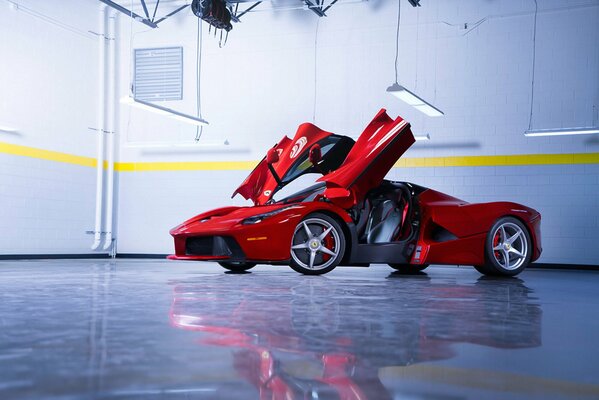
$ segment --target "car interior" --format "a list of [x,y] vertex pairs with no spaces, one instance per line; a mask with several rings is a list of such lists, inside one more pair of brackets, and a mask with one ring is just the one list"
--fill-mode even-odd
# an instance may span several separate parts
[[[386,181],[380,186],[370,191],[361,205],[354,208],[351,213],[356,225],[359,243],[368,244],[399,242],[410,237],[414,212],[412,204],[414,188],[412,184]],[[326,188],[325,183],[318,183],[278,201],[279,204],[314,201],[318,195],[322,194]]]
[[357,212],[356,225],[359,243],[371,244],[396,242],[401,241],[409,237],[412,227],[410,218],[413,213],[412,206],[412,195],[411,191],[406,184],[385,182],[384,184],[368,193],[361,207]]

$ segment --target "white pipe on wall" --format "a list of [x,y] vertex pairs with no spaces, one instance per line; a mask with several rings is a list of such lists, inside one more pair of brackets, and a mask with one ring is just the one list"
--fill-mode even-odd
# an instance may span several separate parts
[[107,96],[108,100],[107,105],[107,160],[108,166],[107,173],[106,210],[105,217],[106,235],[103,247],[107,251],[113,243],[113,223],[114,201],[114,169],[115,147],[115,134],[116,98],[116,15],[116,11],[111,10],[108,15],[108,70],[107,79],[108,85]]
[[102,4],[99,8],[98,19],[98,82],[98,88],[97,135],[97,155],[96,178],[96,205],[95,214],[94,241],[91,247],[92,250],[96,250],[100,247],[102,236],[102,222],[103,200],[104,187],[103,182],[104,146],[105,93],[106,47],[105,33],[106,29],[106,5]]

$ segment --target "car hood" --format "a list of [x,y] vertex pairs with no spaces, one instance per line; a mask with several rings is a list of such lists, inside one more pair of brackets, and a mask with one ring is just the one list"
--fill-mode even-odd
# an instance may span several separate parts
[[[307,173],[319,173],[323,175],[319,180],[326,183],[325,197],[344,208],[348,208],[358,203],[369,190],[379,185],[394,164],[415,141],[408,123],[400,117],[393,120],[387,115],[386,110],[382,108],[357,140],[325,131],[310,123],[301,124],[292,140],[285,136],[273,147],[279,154],[279,161],[271,165],[280,179],[279,183],[270,170],[265,156],[233,194],[240,194],[246,199],[251,199],[256,206],[266,204],[276,192],[290,182]],[[316,143],[321,147],[322,158],[318,165],[313,165],[309,159],[309,151]]]
[[232,226],[239,223],[245,219],[270,212],[297,207],[296,205],[275,204],[255,207],[248,206],[244,207],[234,206],[215,209],[202,213],[191,218],[170,230],[170,234],[174,236],[179,235],[183,235],[196,232],[200,229],[205,231],[207,226],[212,230],[217,231],[221,229],[228,230]]

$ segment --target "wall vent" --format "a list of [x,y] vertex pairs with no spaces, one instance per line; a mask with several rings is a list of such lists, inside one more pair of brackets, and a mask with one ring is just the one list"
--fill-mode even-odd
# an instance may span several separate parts
[[135,98],[146,101],[158,101],[181,100],[183,95],[183,47],[170,47],[166,48],[134,49],[134,74],[133,89]]

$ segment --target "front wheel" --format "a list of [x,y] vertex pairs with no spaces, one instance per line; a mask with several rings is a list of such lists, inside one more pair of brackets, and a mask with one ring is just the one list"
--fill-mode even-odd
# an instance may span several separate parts
[[524,270],[530,262],[533,250],[532,242],[526,226],[518,219],[511,217],[503,217],[496,222],[488,233],[485,244],[485,257],[486,261],[485,265],[474,267],[480,272],[486,275],[503,276],[515,276]]
[[256,266],[256,263],[240,262],[219,262],[220,265],[224,268],[231,271],[236,272],[243,272],[248,270]]
[[290,267],[300,273],[310,275],[317,275],[329,272],[337,266],[343,257],[345,249],[345,238],[341,226],[332,218],[324,214],[317,213],[309,215],[296,226],[292,239],[290,252],[291,254]]

